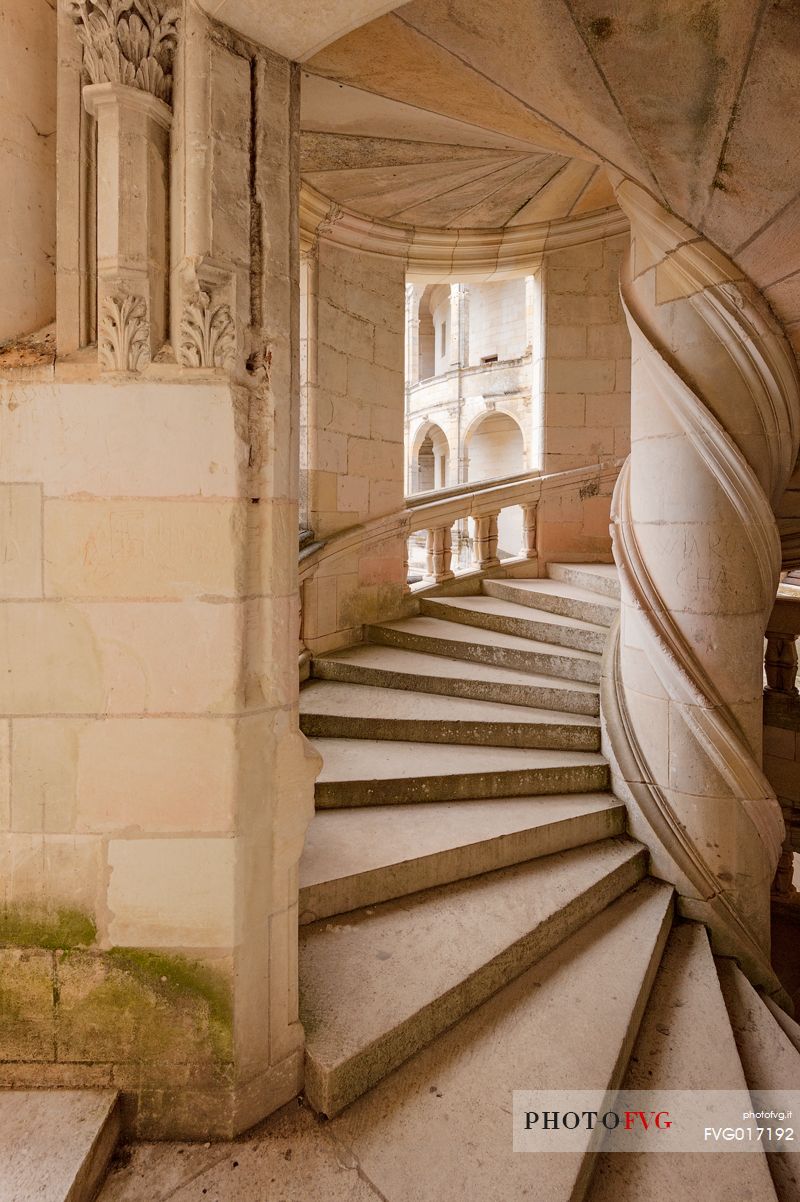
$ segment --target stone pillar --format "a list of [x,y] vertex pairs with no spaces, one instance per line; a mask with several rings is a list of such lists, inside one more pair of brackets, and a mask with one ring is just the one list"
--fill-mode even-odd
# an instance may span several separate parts
[[419,308],[422,290],[419,286],[408,283],[406,287],[406,312],[405,375],[406,387],[412,387],[418,383],[420,378],[419,359]]
[[455,283],[450,285],[450,337],[449,362],[450,366],[466,367],[469,362],[469,286],[461,283]]
[[4,5],[0,22],[0,76],[2,93],[3,135],[0,144],[0,178],[3,182],[3,219],[0,225],[0,343],[44,328],[55,316],[55,273],[53,267],[56,242],[55,202],[56,108],[56,15],[51,4],[31,3]]
[[83,91],[85,107],[97,121],[97,296],[99,361],[104,370],[133,371],[146,366],[163,345],[167,334],[168,226],[169,190],[169,132],[173,116],[169,107],[152,93],[124,85],[106,82],[86,86]]
[[525,277],[525,311],[526,345],[527,350],[534,358],[537,348],[537,343],[541,341],[541,310],[538,286],[536,276],[532,274]]
[[[207,205],[217,267],[238,272],[253,358],[221,356],[219,319],[195,314],[196,355],[110,380],[85,358],[0,377],[0,753],[8,793],[0,799],[0,957],[4,1014],[0,1085],[113,1087],[122,1091],[125,1126],[140,1137],[232,1137],[290,1099],[303,1087],[303,1034],[297,1006],[298,861],[313,808],[313,778],[320,762],[298,728],[298,299],[299,69],[284,59],[232,38],[224,46],[197,15],[207,54],[209,122],[200,152],[213,148],[208,174],[187,171],[185,179],[206,179],[209,191],[191,205]],[[79,13],[133,22],[142,49],[141,11],[154,18],[158,5],[78,5]],[[141,175],[120,190],[125,205],[147,181]],[[231,234],[231,196],[246,219]],[[168,100],[143,92],[143,113]],[[114,93],[120,81],[96,80],[95,84]],[[143,74],[159,81],[158,59]],[[126,119],[115,99],[111,119]]]
[[782,331],[758,293],[731,262],[627,179],[618,188],[619,201],[631,221],[632,245],[622,274],[622,294],[633,345],[632,446],[616,489],[613,510],[614,555],[620,570],[622,601],[619,634],[611,640],[603,708],[616,786],[632,801],[633,829],[652,847],[654,873],[676,883],[683,913],[707,922],[718,950],[739,957],[754,977],[774,987],[769,968],[769,890],[781,850],[783,827],[780,809],[761,768],[763,638],[779,579],[780,547],[773,509],[783,492],[797,456],[800,415],[797,369]]
[[64,7],[75,23],[78,39],[83,47],[83,69],[91,82],[83,90],[85,108],[96,120],[96,205],[97,336],[99,361],[103,370],[129,372],[144,369],[165,341],[168,333],[167,282],[169,277],[170,139],[173,64],[180,11],[163,0],[153,0],[145,7],[123,0],[115,5],[98,4],[93,0],[65,0]]

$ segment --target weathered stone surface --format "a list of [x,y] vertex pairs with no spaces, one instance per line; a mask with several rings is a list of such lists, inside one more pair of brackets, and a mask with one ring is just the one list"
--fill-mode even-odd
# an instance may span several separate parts
[[391,688],[412,689],[441,694],[559,710],[596,716],[600,712],[596,686],[528,672],[461,661],[455,665],[449,658],[391,647],[363,646],[321,657],[314,661],[314,675],[322,679],[350,681],[355,683],[378,684]]
[[622,833],[624,826],[624,809],[608,794],[575,794],[487,801],[449,802],[319,812],[311,825],[300,865],[300,922],[305,923],[486,872]]
[[306,1093],[313,1107],[330,1117],[550,950],[641,878],[644,866],[639,846],[615,839],[483,876],[305,928],[301,937],[300,968],[303,1019],[307,1038]]
[[510,748],[461,747],[442,744],[420,744],[363,740],[315,739],[314,745],[323,757],[323,767],[316,785],[317,807],[329,807],[477,798],[518,796],[533,792],[542,794],[599,790],[607,785],[607,765],[602,756],[590,752],[525,750]]
[[[744,1075],[739,1062],[706,933],[699,924],[682,924],[673,929],[649,1000],[623,1084],[627,1090],[723,1090],[740,1094],[743,1111],[751,1106]],[[720,1202],[731,1197],[772,1198],[772,1184],[765,1155],[756,1151],[752,1156],[719,1153],[713,1156],[713,1172],[707,1173],[707,1153],[682,1153],[659,1155],[617,1153],[598,1157],[590,1195],[599,1202],[621,1199],[631,1202],[645,1191],[653,1199],[680,1197],[691,1193],[700,1179],[708,1196]]]
[[42,1202],[93,1202],[119,1138],[120,1120],[116,1091],[111,1090],[83,1091],[15,1091],[0,1091],[0,1194],[9,1199],[36,1199]]

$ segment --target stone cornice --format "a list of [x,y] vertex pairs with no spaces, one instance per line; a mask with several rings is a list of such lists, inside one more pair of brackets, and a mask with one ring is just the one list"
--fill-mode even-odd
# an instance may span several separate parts
[[548,252],[628,232],[629,224],[626,215],[616,206],[583,216],[533,224],[490,229],[435,230],[426,228],[395,225],[366,218],[331,201],[304,182],[301,186],[299,213],[302,248],[308,251],[319,236],[353,249],[405,259],[409,280],[428,283],[457,276],[461,280],[485,280],[516,276],[535,270]]

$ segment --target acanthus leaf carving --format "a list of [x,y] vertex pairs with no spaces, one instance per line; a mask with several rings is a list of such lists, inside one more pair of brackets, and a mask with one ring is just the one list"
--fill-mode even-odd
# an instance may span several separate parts
[[67,11],[77,25],[78,37],[84,48],[84,64],[93,84],[116,83],[138,88],[169,104],[171,100],[173,61],[177,38],[178,8],[161,0],[66,0]]
[[107,296],[103,302],[98,341],[98,346],[100,365],[104,370],[133,372],[141,370],[149,364],[151,358],[150,345],[150,328],[144,298],[126,294]]
[[184,366],[199,368],[228,367],[234,362],[236,353],[236,340],[235,327],[230,307],[227,303],[213,304],[211,294],[201,290],[187,302],[181,324],[180,360]]

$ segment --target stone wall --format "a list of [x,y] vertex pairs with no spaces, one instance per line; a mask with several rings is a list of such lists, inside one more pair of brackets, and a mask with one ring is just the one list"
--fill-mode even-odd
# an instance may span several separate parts
[[[619,270],[629,239],[625,234],[546,254],[541,279],[541,320],[543,359],[539,362],[537,378],[540,392],[542,471],[548,474],[594,462],[625,458],[630,448],[630,340],[619,295]],[[552,558],[611,558],[609,527],[610,496],[601,490],[545,503],[540,510],[539,554],[542,565]]]
[[0,10],[0,109],[4,118],[0,145],[0,269],[0,342],[41,329],[55,317],[55,214],[56,192],[55,166],[56,134],[56,17],[53,4],[45,0],[28,0],[24,3],[4,4]]
[[318,537],[325,537],[353,525],[396,511],[403,506],[403,389],[405,279],[403,262],[352,250],[321,237],[315,250],[316,264],[309,272],[309,325],[314,322],[316,346],[309,351],[308,373],[315,373],[315,383],[307,403],[308,523]]
[[515,359],[524,355],[528,346],[528,327],[526,317],[526,286],[523,277],[502,282],[471,285],[469,292],[469,363],[477,366],[485,356],[497,355],[499,360]]
[[[404,487],[403,433],[405,273],[403,261],[352,250],[321,236],[305,256],[307,273],[304,438],[306,520],[318,540],[399,511],[403,507]],[[393,612],[402,600],[406,573],[403,541],[393,539],[325,563],[303,589],[303,643],[317,652],[358,640],[363,623]]]
[[619,269],[628,241],[626,234],[549,253],[545,256],[542,283],[544,297],[543,336],[546,355],[542,381],[543,471],[550,472],[627,455],[630,445],[630,340],[619,296]]
[[[89,343],[76,353],[24,368],[0,359],[0,952],[0,1085],[114,1086],[122,1091],[127,1126],[141,1135],[225,1136],[244,1129],[295,1095],[302,1086],[303,1036],[297,1013],[297,864],[313,809],[313,778],[320,762],[299,732],[297,716],[298,320],[297,170],[298,72],[290,63],[230,36],[189,7],[183,10],[172,105],[183,153],[171,159],[174,313],[170,340],[150,363],[131,352],[145,319],[123,308],[112,355]],[[149,93],[100,83],[115,104],[164,113]],[[131,146],[110,138],[102,153],[122,159]],[[121,237],[144,236],[117,215]],[[75,211],[63,211],[58,229],[74,229]]]

